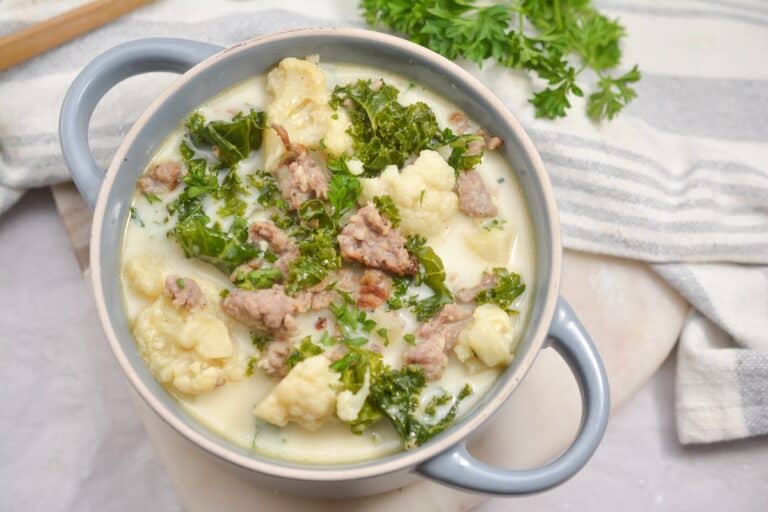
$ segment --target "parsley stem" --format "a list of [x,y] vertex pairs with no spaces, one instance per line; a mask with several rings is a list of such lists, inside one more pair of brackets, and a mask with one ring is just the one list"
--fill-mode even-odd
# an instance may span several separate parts
[[560,0],[554,0],[554,10],[556,22],[558,29],[562,29],[562,19],[560,5]]

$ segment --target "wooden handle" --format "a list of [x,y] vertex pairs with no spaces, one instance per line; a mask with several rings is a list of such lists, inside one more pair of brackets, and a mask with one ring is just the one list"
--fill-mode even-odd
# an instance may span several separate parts
[[96,0],[52,18],[0,38],[0,71],[20,63],[51,49],[109,22],[153,0]]

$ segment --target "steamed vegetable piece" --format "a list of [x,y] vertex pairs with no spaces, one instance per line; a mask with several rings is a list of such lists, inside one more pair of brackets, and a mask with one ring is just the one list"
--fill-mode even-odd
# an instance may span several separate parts
[[357,159],[361,161],[368,175],[377,175],[388,165],[393,164],[400,167],[408,157],[436,144],[440,135],[438,124],[435,116],[431,109],[423,102],[418,102],[405,106],[397,101],[398,89],[381,81],[359,80],[353,84],[335,87],[331,97],[331,106],[336,109],[345,108],[349,114],[352,124],[349,132],[353,139],[353,150]]
[[362,0],[360,4],[367,23],[372,26],[385,26],[453,60],[464,58],[481,64],[489,58],[512,69],[523,69],[546,81],[547,86],[534,94],[530,100],[537,117],[552,118],[565,117],[572,96],[583,96],[582,88],[577,84],[577,78],[588,68],[597,75],[597,91],[588,97],[587,114],[593,119],[613,119],[636,95],[632,85],[641,79],[637,65],[623,75],[611,73],[621,63],[620,43],[626,34],[623,26],[601,14],[589,0],[523,0],[501,3],[482,3],[475,0]]
[[406,248],[418,258],[420,265],[420,269],[416,279],[417,283],[424,283],[433,291],[433,295],[424,299],[410,299],[409,302],[419,321],[426,321],[437,313],[444,305],[453,302],[452,294],[445,284],[446,275],[442,261],[432,248],[426,245],[426,240],[422,237],[417,235],[408,238]]
[[190,117],[185,125],[189,131],[190,138],[195,146],[216,148],[215,151],[222,165],[231,166],[248,156],[252,150],[257,150],[261,147],[263,131],[266,126],[266,116],[264,112],[258,112],[252,109],[246,114],[241,112],[235,115],[231,121],[218,121],[206,122],[203,116],[199,113],[195,113]]
[[174,238],[184,252],[187,257],[193,257],[211,264],[223,272],[229,274],[238,266],[256,257],[258,253],[257,248],[241,239],[231,232],[225,232],[214,226],[207,225],[209,219],[202,215],[194,215],[178,222],[172,233]]

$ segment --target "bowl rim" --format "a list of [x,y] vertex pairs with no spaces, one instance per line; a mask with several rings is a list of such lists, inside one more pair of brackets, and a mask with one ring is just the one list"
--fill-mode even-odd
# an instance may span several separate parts
[[[94,212],[90,241],[91,278],[98,316],[111,348],[122,370],[140,396],[161,419],[178,433],[208,453],[235,466],[275,477],[298,481],[329,482],[367,479],[413,468],[460,442],[492,416],[506,400],[525,375],[545,343],[558,296],[561,262],[560,224],[551,184],[539,153],[515,116],[489,88],[457,64],[428,49],[394,35],[358,28],[311,28],[290,30],[257,37],[235,44],[205,59],[180,76],[149,104],[122,140],[109,166],[100,189]],[[548,233],[535,233],[551,247],[549,266],[551,271],[547,288],[539,292],[537,300],[544,302],[540,319],[531,336],[531,344],[519,360],[516,370],[488,401],[464,418],[461,425],[444,433],[433,441],[415,449],[398,452],[387,458],[364,461],[362,465],[318,466],[284,463],[278,459],[262,460],[235,452],[222,443],[205,437],[185,423],[179,415],[161,403],[132,367],[113,327],[107,306],[101,276],[101,235],[111,190],[124,157],[142,128],[155,114],[159,107],[183,85],[207,68],[240,52],[248,51],[259,46],[284,40],[299,39],[308,36],[319,37],[347,38],[351,41],[363,39],[387,46],[402,53],[405,59],[409,54],[432,61],[446,73],[460,78],[472,86],[472,93],[482,95],[482,100],[492,107],[518,140],[531,164],[531,169],[540,184],[543,207],[549,216]]]

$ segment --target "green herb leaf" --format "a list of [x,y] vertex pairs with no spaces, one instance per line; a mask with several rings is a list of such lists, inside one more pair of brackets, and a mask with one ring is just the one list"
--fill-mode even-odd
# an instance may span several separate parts
[[252,150],[257,150],[261,146],[263,130],[266,126],[266,116],[264,112],[258,112],[252,109],[248,114],[239,113],[235,115],[231,121],[215,121],[206,123],[202,115],[195,112],[187,121],[185,125],[189,132],[192,142],[197,146],[207,146],[214,147],[219,161],[226,166],[232,166],[241,160],[247,158]]
[[390,222],[393,227],[397,227],[400,225],[401,219],[399,211],[390,195],[384,195],[382,196],[375,196],[373,199],[374,203],[380,214]]
[[526,287],[519,275],[504,268],[493,268],[493,274],[497,284],[492,288],[478,293],[474,300],[479,304],[483,304],[488,303],[495,304],[508,313],[516,313],[516,311],[512,306],[513,302],[524,292]]
[[297,364],[305,359],[323,353],[323,348],[313,343],[310,336],[306,336],[302,340],[299,346],[292,351],[286,359],[286,364],[288,368],[292,368]]
[[207,226],[208,218],[198,214],[178,221],[172,233],[173,237],[182,249],[187,257],[193,257],[211,264],[228,275],[238,266],[256,257],[258,251],[255,246],[241,241],[231,233],[226,233],[214,226]]
[[[625,80],[623,92],[617,83],[621,78],[611,78],[607,71],[618,66],[621,60],[620,42],[625,35],[624,28],[615,20],[609,19],[593,7],[591,0],[523,0],[496,4],[466,0],[362,0],[360,4],[367,23],[372,26],[386,26],[409,37],[412,41],[430,48],[452,60],[465,58],[482,65],[488,58],[513,69],[523,69],[546,81],[548,87],[535,93],[531,101],[538,117],[553,118],[564,116],[570,107],[571,95],[582,96],[582,91],[575,81],[585,69],[592,69],[605,83],[599,85],[597,96],[588,103],[588,114],[594,119],[611,118],[635,96],[629,84],[637,80]],[[570,60],[578,62],[577,66],[571,65]]]

